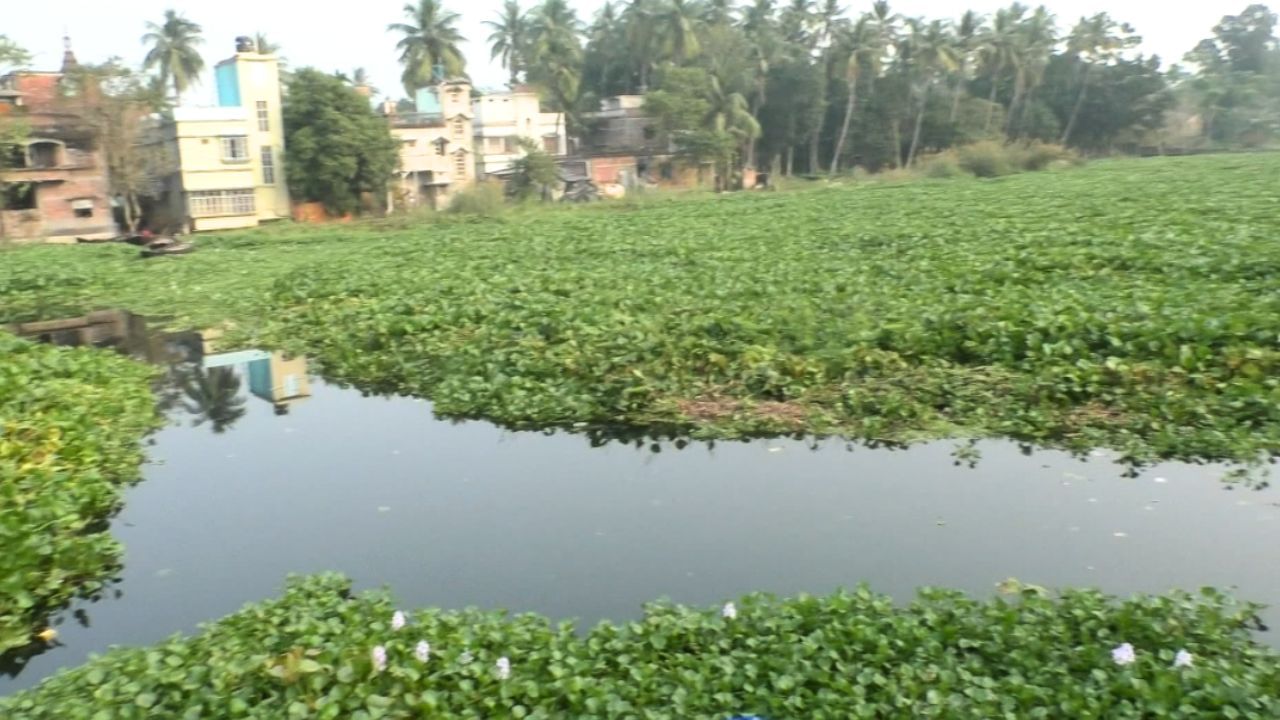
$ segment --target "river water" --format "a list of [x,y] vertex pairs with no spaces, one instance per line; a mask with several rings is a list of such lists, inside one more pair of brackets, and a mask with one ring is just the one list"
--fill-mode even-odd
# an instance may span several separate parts
[[1081,459],[1053,451],[1025,452],[1013,442],[980,442],[975,466],[955,460],[956,442],[925,443],[904,450],[787,439],[714,443],[607,443],[597,448],[582,435],[507,431],[486,422],[452,422],[434,418],[429,402],[403,397],[369,397],[310,376],[304,360],[244,351],[204,354],[160,393],[170,423],[150,438],[143,482],[132,488],[110,530],[125,546],[124,571],[108,597],[79,603],[55,619],[59,645],[0,666],[0,694],[14,691],[116,644],[149,644],[279,592],[286,573],[337,570],[353,578],[358,588],[389,586],[404,606],[505,608],[591,622],[637,617],[643,602],[665,596],[684,603],[711,605],[753,590],[820,593],[862,582],[904,600],[922,585],[952,587],[987,596],[1006,577],[1051,587],[1094,586],[1119,594],[1216,585],[1247,599],[1280,604],[1280,573],[1275,572],[1280,536],[1280,492],[1224,486],[1222,466],[1170,463],[1141,470],[1135,478],[1103,452]]

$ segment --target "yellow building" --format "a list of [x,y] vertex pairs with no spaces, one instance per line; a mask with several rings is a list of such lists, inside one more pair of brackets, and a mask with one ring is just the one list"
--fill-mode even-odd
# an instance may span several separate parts
[[474,182],[476,177],[476,159],[473,147],[473,127],[471,109],[471,85],[464,80],[450,80],[416,91],[415,112],[397,113],[393,103],[383,107],[393,136],[400,143],[400,167],[395,187],[402,203],[411,208],[421,206],[442,209],[452,194]]
[[235,56],[216,65],[215,70],[219,106],[210,108],[178,108],[160,122],[156,137],[163,150],[157,154],[163,190],[159,209],[165,224],[196,231],[251,227],[262,221],[289,217],[290,211],[284,164],[284,141],[278,61],[274,55],[256,53],[250,44],[238,42]]

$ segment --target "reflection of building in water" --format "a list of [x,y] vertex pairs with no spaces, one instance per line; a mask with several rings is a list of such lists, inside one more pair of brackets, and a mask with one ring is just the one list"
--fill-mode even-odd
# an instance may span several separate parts
[[271,403],[277,414],[285,414],[292,403],[310,396],[306,357],[287,357],[282,353],[276,352],[265,358],[254,360],[248,364],[249,387],[252,394]]
[[73,347],[86,346],[112,349],[135,358],[159,365],[190,360],[198,360],[202,351],[199,335],[195,333],[168,333],[152,332],[148,327],[145,318],[123,310],[105,310],[92,312],[80,317],[14,324],[9,327],[15,334],[54,345]]
[[[272,404],[277,414],[286,414],[291,403],[311,396],[306,357],[292,357],[280,352],[270,352],[259,350],[239,350],[205,355],[203,364],[205,368],[246,365],[251,394]],[[210,349],[212,338],[206,335],[206,352]]]

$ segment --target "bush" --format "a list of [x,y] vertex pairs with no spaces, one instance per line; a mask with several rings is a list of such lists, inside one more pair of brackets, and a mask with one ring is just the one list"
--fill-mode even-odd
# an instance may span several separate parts
[[924,175],[929,178],[938,179],[948,179],[963,176],[965,172],[960,165],[959,159],[954,151],[947,151],[924,159],[922,165]]
[[960,147],[956,150],[959,164],[964,170],[980,178],[993,178],[1011,174],[1017,171],[1017,167],[1011,157],[1008,147],[1001,143],[993,141],[984,141]]
[[59,348],[27,342],[0,331],[0,447],[0,594],[0,652],[26,645],[46,615],[74,598],[94,595],[118,568],[120,549],[102,522],[117,510],[123,485],[137,479],[142,457],[139,440],[159,423],[149,385],[151,369],[112,354],[95,350]]
[[1062,145],[1033,141],[1028,143],[1008,147],[1015,160],[1015,164],[1023,171],[1043,171],[1055,163],[1064,162],[1078,162],[1078,155]]
[[[0,702],[0,714],[11,720],[178,717],[231,718],[527,717],[532,718],[722,718],[741,713],[777,718],[992,717],[1166,717],[1241,717],[1280,717],[1280,656],[1252,641],[1246,626],[1257,609],[1212,592],[1119,600],[1091,591],[1071,591],[1054,600],[1038,589],[1015,587],[1013,599],[971,600],[954,591],[927,590],[905,608],[865,590],[779,600],[758,594],[710,611],[667,604],[647,605],[643,619],[619,625],[603,622],[583,636],[538,616],[434,609],[406,614],[403,628],[393,629],[394,604],[384,591],[348,596],[349,582],[337,575],[292,580],[282,598],[249,606],[188,638],[176,636],[154,647],[117,649]],[[1134,646],[1136,661],[1120,665],[1112,655],[1124,642]],[[1191,666],[1174,667],[1178,652],[1190,652]]]
[[453,194],[446,212],[452,213],[491,217],[500,215],[506,210],[504,195],[502,187],[495,183],[482,182]]

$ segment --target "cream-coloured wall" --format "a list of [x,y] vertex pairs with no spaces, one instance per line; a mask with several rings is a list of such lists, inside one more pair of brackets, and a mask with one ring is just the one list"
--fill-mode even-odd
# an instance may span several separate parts
[[254,215],[224,215],[210,217],[192,218],[195,231],[223,230],[253,227],[258,226],[258,217]]
[[542,113],[538,94],[530,92],[508,92],[485,95],[475,100],[472,105],[475,118],[475,148],[481,159],[482,172],[489,173],[504,169],[513,161],[523,155],[523,151],[507,152],[506,138],[525,137],[556,156],[567,153],[563,113]]
[[251,188],[255,186],[255,166],[252,156],[242,161],[227,161],[223,159],[222,136],[248,136],[247,122],[242,119],[211,119],[207,120],[179,120],[175,122],[174,142],[176,142],[183,188],[185,192],[213,190]]
[[[278,61],[274,55],[244,52],[223,63],[234,63],[237,67],[241,106],[245,113],[251,163],[253,168],[257,213],[261,219],[283,218],[290,216],[290,200],[288,195],[284,161],[285,152]],[[264,184],[262,153],[263,147],[270,147],[274,158],[275,172],[274,184]],[[265,102],[267,113],[267,130],[262,130],[258,119],[257,102]]]

